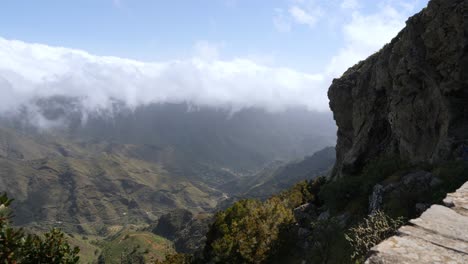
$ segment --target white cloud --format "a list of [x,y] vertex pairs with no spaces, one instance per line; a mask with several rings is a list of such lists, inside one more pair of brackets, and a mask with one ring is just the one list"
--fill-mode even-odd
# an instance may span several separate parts
[[324,11],[321,6],[317,4],[315,0],[294,0],[292,5],[291,5],[285,10],[281,8],[277,8],[274,10],[273,23],[276,29],[280,32],[287,32],[291,31],[293,24],[307,25],[311,28],[315,27],[324,14]]
[[320,8],[315,8],[307,11],[297,6],[292,6],[289,10],[289,12],[296,22],[300,24],[304,24],[309,26],[310,27],[314,27],[318,21],[318,19],[322,16],[322,12]]
[[328,87],[322,76],[300,72],[286,68],[267,67],[248,59],[241,58],[225,61],[213,58],[213,52],[208,45],[201,45],[201,50],[212,56],[210,60],[199,57],[191,59],[149,63],[115,57],[94,56],[84,51],[22,42],[0,38],[0,95],[0,112],[11,110],[28,103],[36,98],[54,96],[68,96],[80,98],[83,110],[88,112],[109,108],[114,100],[124,101],[130,107],[157,102],[189,102],[194,104],[221,107],[227,106],[237,108],[256,106],[271,110],[280,110],[288,107],[305,106],[312,110],[328,111],[328,102],[325,91]]
[[[87,112],[110,108],[115,99],[122,101],[131,107],[149,103],[168,102],[189,102],[193,104],[220,107],[232,107],[236,109],[255,106],[270,110],[280,110],[288,107],[305,106],[312,110],[328,111],[327,90],[332,78],[339,77],[346,69],[375,52],[392,39],[404,26],[404,22],[413,10],[409,4],[404,4],[399,0],[390,0],[373,13],[365,13],[360,9],[352,10],[349,20],[342,24],[343,45],[323,68],[323,72],[316,74],[306,73],[283,67],[265,66],[275,61],[273,56],[250,56],[228,60],[220,60],[220,50],[223,44],[200,41],[194,45],[194,57],[190,59],[154,62],[150,63],[114,57],[95,56],[84,51],[38,44],[34,44],[0,38],[0,113],[16,109],[23,105],[27,105],[37,98],[55,96],[70,96],[80,98],[83,111]],[[310,26],[315,23],[310,11],[315,6],[309,1],[296,1],[293,5],[300,6],[303,13],[297,10],[290,12],[296,15],[296,22],[300,21]],[[277,25],[284,30],[290,30],[292,17],[282,9],[276,9],[277,17],[284,19]]]
[[[334,29],[338,28],[341,32],[341,46],[331,58],[328,64],[324,66],[324,71],[322,74],[326,80],[330,80],[335,77],[339,77],[345,70],[377,51],[392,39],[405,26],[405,21],[415,10],[421,0],[385,0],[373,3],[376,11],[369,12],[373,7],[361,10],[361,4],[360,0],[340,0],[325,2],[321,2],[314,0],[291,0],[287,16],[283,13],[282,9],[276,9],[275,26],[280,31],[290,31],[292,22],[299,24],[307,25],[311,28],[316,28],[317,23],[322,20]],[[316,30],[315,33],[321,33]]]
[[392,39],[404,27],[406,18],[408,17],[408,9],[398,11],[393,5],[387,4],[379,7],[377,12],[370,14],[364,14],[358,11],[353,12],[350,22],[344,24],[342,28],[344,39],[344,47],[339,50],[337,54],[331,60],[327,68],[326,74],[338,77],[348,68],[372,54],[376,52]]
[[247,54],[245,58],[254,62],[258,64],[265,65],[274,65],[276,62],[276,58],[275,54],[269,54],[267,53],[263,54],[257,53],[255,54]]

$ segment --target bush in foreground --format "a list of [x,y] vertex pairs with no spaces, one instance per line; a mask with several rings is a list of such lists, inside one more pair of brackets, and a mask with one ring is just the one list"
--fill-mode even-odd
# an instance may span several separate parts
[[0,195],[0,264],[7,263],[42,264],[40,263],[61,264],[71,264],[78,263],[79,259],[78,254],[80,249],[76,247],[72,248],[64,237],[64,235],[59,229],[53,229],[49,232],[41,236],[33,234],[27,234],[20,228],[11,227],[11,223],[12,213],[9,207],[12,201],[6,194]]
[[263,263],[279,246],[279,236],[283,226],[290,225],[294,220],[292,210],[285,207],[279,198],[274,197],[264,202],[253,200],[243,200],[236,203],[225,211],[217,214],[213,223],[207,236],[207,241],[204,253],[205,261],[212,263]]
[[363,260],[371,248],[387,238],[394,235],[399,227],[405,223],[402,218],[393,219],[381,211],[377,211],[374,215],[370,215],[356,226],[349,229],[349,232],[345,236],[346,239],[350,244],[354,250],[351,256],[353,260],[359,262]]

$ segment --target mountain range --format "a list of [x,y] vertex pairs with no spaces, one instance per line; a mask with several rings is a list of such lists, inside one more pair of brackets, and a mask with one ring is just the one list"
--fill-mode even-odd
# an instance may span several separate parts
[[[16,224],[42,229],[57,225],[68,231],[89,234],[97,234],[111,225],[142,224],[152,223],[160,216],[176,208],[186,209],[194,213],[211,212],[222,202],[227,203],[231,197],[251,194],[260,195],[255,189],[261,188],[266,196],[291,185],[300,178],[306,178],[308,171],[300,168],[304,162],[302,158],[334,143],[334,128],[328,113],[311,112],[304,109],[292,109],[281,112],[269,112],[259,109],[243,109],[236,111],[203,107],[194,107],[187,104],[156,104],[130,109],[117,103],[112,113],[93,113],[85,115],[73,106],[73,98],[49,98],[36,101],[34,114],[27,109],[1,118],[0,127],[0,192],[5,191],[16,200]],[[333,151],[329,149],[315,155],[328,162],[311,162],[307,166],[320,174],[330,168],[334,159]],[[281,167],[294,160],[299,171],[290,175],[279,172],[265,173],[273,168]],[[43,120],[35,123],[32,119]]]

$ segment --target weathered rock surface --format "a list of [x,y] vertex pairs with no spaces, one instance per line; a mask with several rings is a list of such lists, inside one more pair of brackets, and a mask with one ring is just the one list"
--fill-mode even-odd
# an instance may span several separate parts
[[453,202],[456,201],[468,201],[468,181],[454,193],[448,195],[444,201],[446,206],[434,205],[425,212],[418,218],[410,221],[411,225],[401,227],[398,231],[398,235],[392,237],[372,248],[371,254],[366,263],[371,264],[396,263],[410,263],[414,264],[425,263],[468,263],[468,216],[458,213],[466,204]]
[[382,155],[396,156],[412,162],[435,162],[451,159],[463,158],[459,151],[468,145],[468,47],[467,0],[432,0],[425,9],[408,20],[404,29],[388,44],[377,53],[346,71],[341,78],[334,80],[328,92],[331,108],[338,126],[337,159],[333,175],[337,177],[358,172],[370,159]]
[[[398,197],[404,197],[410,193],[414,194],[426,192],[430,191],[432,186],[433,187],[443,182],[441,180],[431,173],[423,170],[419,170],[417,171],[411,172],[401,177],[400,181],[390,183],[385,185],[381,184],[377,184],[373,187],[373,191],[369,198],[369,214],[373,214],[377,211],[382,209],[382,205],[385,199],[384,198],[389,196]],[[431,204],[417,203],[415,210],[421,213],[427,209]]]
[[446,198],[444,199],[444,203],[450,206],[454,206],[458,213],[468,216],[468,182],[466,182],[457,192],[449,194],[448,194]]
[[434,264],[438,263],[442,264],[451,263],[468,263],[468,255],[459,253],[458,251],[448,250],[446,248],[437,246],[429,242],[415,238],[404,237],[396,236],[386,240],[386,243],[379,244],[375,249],[380,254],[371,256],[365,263],[374,264],[393,264],[397,263],[402,264],[412,264],[421,263]]

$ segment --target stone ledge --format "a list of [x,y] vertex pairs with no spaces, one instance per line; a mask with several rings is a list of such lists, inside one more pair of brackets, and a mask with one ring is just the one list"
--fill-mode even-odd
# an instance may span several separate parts
[[365,263],[372,264],[401,263],[415,264],[426,263],[468,263],[468,213],[468,182],[455,192],[448,194],[443,203],[447,206],[437,205],[433,205],[418,218],[410,221],[411,225],[403,226],[398,230],[398,234],[384,241],[372,248],[370,256]]

